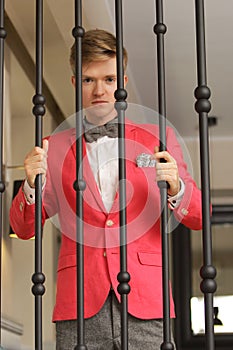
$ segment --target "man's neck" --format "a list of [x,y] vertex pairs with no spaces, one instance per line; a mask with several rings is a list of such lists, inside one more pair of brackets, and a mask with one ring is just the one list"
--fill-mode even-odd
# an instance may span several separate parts
[[87,115],[85,117],[88,123],[98,126],[104,125],[109,122],[116,118],[116,113],[112,115],[107,116],[109,117],[104,116],[106,117],[95,117]]

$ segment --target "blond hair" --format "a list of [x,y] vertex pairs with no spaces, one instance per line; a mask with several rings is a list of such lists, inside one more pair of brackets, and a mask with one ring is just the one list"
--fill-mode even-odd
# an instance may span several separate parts
[[[105,30],[95,29],[94,30],[90,30],[85,33],[82,39],[82,64],[85,65],[95,61],[103,61],[116,56],[116,40],[115,36]],[[71,46],[70,57],[70,64],[73,72],[75,75],[75,43]],[[124,69],[125,71],[127,66],[128,56],[127,51],[123,47],[123,63]]]

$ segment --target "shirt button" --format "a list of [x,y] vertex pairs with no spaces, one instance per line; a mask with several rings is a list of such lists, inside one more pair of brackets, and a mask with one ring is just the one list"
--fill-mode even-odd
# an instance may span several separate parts
[[107,255],[106,251],[104,251],[103,256],[106,257]]
[[19,208],[22,213],[23,209],[23,205],[24,207],[23,202],[20,202]]
[[182,214],[186,216],[188,214],[188,210],[184,208],[182,208],[181,211]]
[[114,222],[111,220],[107,220],[106,225],[109,227],[113,226]]

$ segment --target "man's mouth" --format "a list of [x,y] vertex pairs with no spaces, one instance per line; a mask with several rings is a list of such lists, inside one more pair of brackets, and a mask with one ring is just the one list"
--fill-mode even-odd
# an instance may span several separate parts
[[97,101],[93,101],[92,104],[92,105],[105,104],[107,103],[107,101],[101,100],[95,100]]

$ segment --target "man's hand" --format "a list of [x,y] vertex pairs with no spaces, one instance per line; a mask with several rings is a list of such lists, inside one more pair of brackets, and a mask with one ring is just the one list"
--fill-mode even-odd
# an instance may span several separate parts
[[[177,164],[174,158],[166,151],[159,152],[159,148],[160,147],[156,146],[154,152],[155,152],[152,158],[157,160],[156,161],[156,181],[166,181],[169,185],[168,191],[167,191],[170,196],[174,196],[179,192],[180,188],[179,174]],[[160,162],[161,159],[163,159],[167,162]]]
[[30,187],[35,188],[35,179],[38,174],[42,174],[42,183],[44,183],[46,175],[47,167],[47,160],[48,144],[48,140],[43,140],[43,148],[38,147],[34,147],[31,151],[31,152],[26,155],[24,162],[24,167],[26,175],[27,180]]

